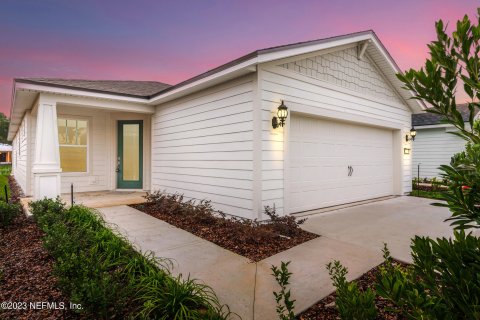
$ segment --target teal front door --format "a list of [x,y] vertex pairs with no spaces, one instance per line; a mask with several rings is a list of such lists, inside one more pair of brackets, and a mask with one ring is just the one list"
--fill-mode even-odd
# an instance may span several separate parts
[[117,166],[116,170],[117,174],[117,188],[122,189],[142,189],[143,185],[143,121],[139,120],[127,120],[123,121],[118,121],[118,137]]

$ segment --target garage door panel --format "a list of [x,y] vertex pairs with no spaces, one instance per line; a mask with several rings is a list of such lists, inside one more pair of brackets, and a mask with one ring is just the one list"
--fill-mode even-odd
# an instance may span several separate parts
[[[388,130],[329,120],[292,115],[290,128],[289,179],[288,183],[290,191],[289,212],[297,212],[389,195],[393,193],[393,138],[392,131]],[[348,175],[348,166],[353,166],[354,170],[352,176]]]

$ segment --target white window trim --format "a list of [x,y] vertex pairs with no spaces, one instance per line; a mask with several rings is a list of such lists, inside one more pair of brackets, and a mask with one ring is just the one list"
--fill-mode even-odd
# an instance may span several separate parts
[[[60,176],[71,177],[75,177],[90,176],[91,172],[90,171],[92,167],[91,152],[90,152],[92,140],[91,141],[92,133],[91,135],[92,125],[92,117],[88,117],[84,116],[69,114],[58,114],[56,119],[76,120],[80,120],[87,121],[87,146],[86,144],[87,150],[87,170],[84,172],[62,172]],[[59,148],[63,145],[59,143]],[[58,120],[57,125],[58,127]]]

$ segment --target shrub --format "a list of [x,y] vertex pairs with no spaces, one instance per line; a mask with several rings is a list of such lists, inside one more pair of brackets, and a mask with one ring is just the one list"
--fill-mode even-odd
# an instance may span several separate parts
[[265,206],[264,210],[265,214],[271,219],[266,223],[270,224],[273,230],[282,235],[292,237],[296,236],[301,231],[300,225],[304,223],[307,219],[306,218],[302,219],[297,219],[297,217],[290,215],[283,216],[279,216],[276,212],[275,206],[271,207]]
[[[218,220],[219,217],[223,218],[227,217],[225,213],[214,209],[210,201],[204,200],[184,200],[184,195],[176,193],[174,194],[169,194],[164,191],[156,191],[146,195],[147,204],[167,215],[179,215],[190,216],[199,222],[215,224],[222,222]],[[266,239],[272,236],[273,231],[277,235],[289,237],[294,237],[302,232],[300,225],[304,223],[307,219],[298,219],[294,216],[290,215],[284,216],[279,216],[276,212],[275,206],[271,207],[265,205],[264,212],[271,220],[261,222],[232,216],[227,219],[230,221],[250,226],[258,229],[258,236],[261,232],[260,229],[265,230],[263,235]],[[269,225],[271,230],[267,231],[266,228],[257,228],[257,227]],[[252,235],[245,235],[246,238]]]
[[296,300],[291,300],[291,292],[289,288],[287,291],[287,287],[290,283],[289,282],[292,273],[289,272],[288,267],[291,261],[285,262],[282,261],[280,268],[272,265],[271,269],[276,281],[279,285],[281,290],[278,292],[273,292],[275,298],[276,304],[276,311],[278,316],[280,320],[292,320],[295,318],[294,309]]
[[364,320],[375,319],[377,315],[377,311],[375,305],[375,293],[369,288],[363,292],[359,289],[357,284],[353,281],[349,283],[346,279],[346,275],[348,274],[348,271],[338,260],[330,263],[326,266],[334,286],[336,289],[336,298],[335,303],[340,315],[341,319],[345,320]]
[[81,304],[83,308],[82,312],[99,319],[121,319],[133,317],[157,319],[224,319],[230,314],[222,308],[212,290],[208,287],[193,280],[172,277],[169,270],[169,261],[156,258],[151,254],[143,255],[135,251],[128,241],[107,228],[101,217],[85,207],[75,206],[68,209],[59,199],[54,201],[45,199],[31,204],[31,210],[39,225],[45,233],[44,245],[55,259],[54,272],[58,279],[60,287],[70,296],[73,303]]
[[145,197],[148,203],[152,205],[155,209],[160,210],[165,214],[176,215],[191,215],[206,222],[210,221],[211,223],[215,218],[215,214],[219,214],[221,216],[225,216],[222,212],[214,210],[211,204],[211,201],[201,200],[197,201],[193,199],[185,200],[183,194],[173,193],[175,194],[169,194],[164,191],[155,191],[152,193],[148,193]]
[[21,207],[17,204],[12,204],[1,201],[0,202],[0,227],[4,227],[10,225],[13,221],[13,220],[21,211]]
[[470,234],[466,235],[464,231],[456,231],[453,239],[442,238],[434,240],[424,237],[414,237],[412,244],[412,254],[414,263],[411,267],[404,270],[397,266],[392,265],[388,250],[384,248],[384,255],[386,262],[386,267],[382,268],[377,282],[377,294],[393,302],[399,309],[400,313],[413,319],[480,319],[480,258],[480,239]]

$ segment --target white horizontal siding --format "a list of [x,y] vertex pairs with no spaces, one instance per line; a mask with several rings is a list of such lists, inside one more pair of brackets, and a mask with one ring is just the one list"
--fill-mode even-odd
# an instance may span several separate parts
[[465,144],[465,140],[451,133],[446,132],[446,128],[433,128],[431,129],[418,129],[416,137],[413,146],[413,157],[412,176],[417,177],[418,164],[420,164],[420,177],[425,178],[440,177],[441,171],[438,169],[440,165],[449,164],[452,156],[464,150]]
[[28,160],[31,155],[31,151],[28,147],[28,136],[30,129],[29,120],[29,114],[25,115],[17,132],[13,141],[13,174],[17,182],[25,194],[28,195],[29,192],[28,187],[29,174],[28,165],[29,161]]
[[152,147],[152,190],[164,190],[170,193],[182,193],[188,199],[204,199],[211,200],[214,208],[233,215],[251,218],[253,206],[252,202],[253,184],[253,76],[247,76],[202,91],[174,101],[157,106],[156,112],[153,118]]

